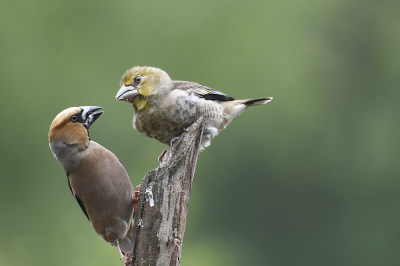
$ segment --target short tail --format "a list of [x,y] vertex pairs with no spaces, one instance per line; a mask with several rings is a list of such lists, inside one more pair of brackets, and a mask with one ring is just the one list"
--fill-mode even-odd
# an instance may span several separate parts
[[265,98],[261,98],[251,99],[244,102],[245,105],[248,106],[252,106],[265,104],[271,101],[272,101],[273,97],[267,97]]

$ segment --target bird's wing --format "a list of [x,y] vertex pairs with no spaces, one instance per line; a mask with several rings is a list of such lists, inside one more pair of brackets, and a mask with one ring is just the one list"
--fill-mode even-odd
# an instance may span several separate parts
[[[80,197],[79,196],[75,194],[70,184],[69,176],[68,179],[68,184],[71,191],[71,192],[76,200],[78,204],[88,219],[90,222],[90,220],[87,213],[84,203]],[[68,176],[68,174],[66,175]]]
[[230,101],[236,100],[234,98],[214,89],[201,85],[194,82],[184,81],[173,81],[174,85],[174,88],[177,89],[183,90],[194,93],[197,97],[203,98],[207,100]]

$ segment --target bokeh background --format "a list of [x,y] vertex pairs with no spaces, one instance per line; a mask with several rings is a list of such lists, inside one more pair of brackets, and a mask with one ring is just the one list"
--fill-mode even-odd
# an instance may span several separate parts
[[70,193],[65,172],[50,152],[47,136],[52,119],[62,110],[70,106],[91,105],[103,106],[105,113],[91,129],[91,138],[114,152],[124,164],[134,185],[139,184],[148,170],[158,167],[157,157],[167,146],[145,137],[132,129],[133,108],[127,103],[115,101],[114,97],[119,88],[119,80],[125,70],[135,65],[147,65],[162,68],[174,79],[194,81],[212,87],[238,99],[273,96],[274,100],[264,106],[252,107],[230,124],[199,157],[184,241],[181,266],[246,265],[400,265],[400,122],[400,4],[399,0],[364,1],[72,1],[26,0],[22,1],[2,1],[0,11],[0,265],[122,265],[116,249],[99,239]]

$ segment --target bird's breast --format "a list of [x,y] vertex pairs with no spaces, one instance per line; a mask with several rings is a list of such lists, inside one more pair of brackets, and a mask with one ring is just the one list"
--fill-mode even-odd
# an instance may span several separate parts
[[57,138],[51,142],[50,143],[50,148],[53,154],[61,165],[64,167],[65,171],[69,171],[75,169],[79,165],[81,158],[81,148],[76,144],[67,144],[63,142],[60,138]]
[[149,137],[154,138],[165,144],[169,145],[172,138],[180,136],[187,127],[188,127],[204,114],[206,121],[206,126],[217,128],[219,130],[224,127],[224,112],[223,108],[218,102],[206,100],[188,92],[180,90],[174,90],[168,95],[153,105],[149,105],[145,108],[135,113],[133,121],[133,126],[142,134]]

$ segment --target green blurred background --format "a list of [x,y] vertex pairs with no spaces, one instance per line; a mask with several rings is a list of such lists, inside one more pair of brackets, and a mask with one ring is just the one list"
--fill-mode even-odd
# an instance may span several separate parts
[[141,135],[131,127],[133,109],[129,104],[115,101],[114,97],[119,88],[119,80],[125,70],[135,65],[147,65],[162,68],[174,79],[194,81],[217,89],[239,99],[273,96],[274,100],[265,106],[252,107],[230,124],[199,157],[187,224],[181,266],[219,265],[400,265],[400,154],[399,150],[400,122],[400,1],[153,1],[2,1],[0,10],[0,119],[1,125],[0,152],[0,265],[122,265],[116,249],[99,239],[73,198],[68,188],[66,175],[49,150],[47,135],[52,119],[62,110],[70,106],[91,105],[103,106],[105,113],[91,129],[91,138],[114,152],[124,164],[134,185],[139,184],[148,170],[158,167],[157,157],[167,146]]

